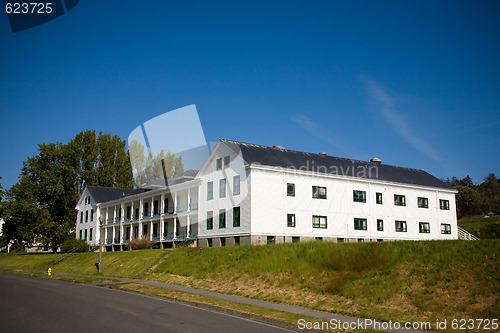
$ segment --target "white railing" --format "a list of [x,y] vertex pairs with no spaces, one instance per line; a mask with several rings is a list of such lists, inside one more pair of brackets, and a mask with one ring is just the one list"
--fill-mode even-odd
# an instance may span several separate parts
[[457,225],[458,234],[458,238],[461,240],[479,240],[479,238],[472,234],[462,228],[458,226]]

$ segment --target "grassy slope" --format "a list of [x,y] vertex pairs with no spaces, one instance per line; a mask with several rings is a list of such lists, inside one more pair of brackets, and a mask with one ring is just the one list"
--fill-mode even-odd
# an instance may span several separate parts
[[481,239],[500,239],[500,215],[495,217],[482,218],[484,217],[477,218],[459,219],[458,221],[458,225]]
[[[244,246],[217,248],[182,248],[174,251],[166,250],[136,251],[103,254],[104,274],[110,275],[170,282],[199,288],[303,306],[326,311],[385,320],[414,321],[433,321],[446,318],[498,318],[500,314],[499,294],[500,240],[483,240],[475,242],[457,241],[363,243],[340,244],[315,242],[266,246]],[[89,274],[96,274],[94,263],[98,261],[98,253],[76,255],[53,267],[55,271]],[[13,256],[0,256],[0,266],[43,268],[56,255],[17,255]]]

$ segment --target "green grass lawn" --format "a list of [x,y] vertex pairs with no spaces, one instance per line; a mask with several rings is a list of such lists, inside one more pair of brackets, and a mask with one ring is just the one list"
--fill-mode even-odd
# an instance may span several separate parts
[[[174,250],[150,250],[103,253],[103,275],[161,281],[219,292],[302,306],[314,309],[355,316],[397,321],[431,321],[447,319],[476,318],[500,318],[500,239],[475,241],[412,241],[372,243],[339,243],[315,242],[254,246],[242,246],[211,248],[181,248]],[[95,264],[98,260],[98,253],[85,253],[72,256],[52,267],[54,272],[62,272],[97,275]],[[45,254],[30,255],[0,255],[0,266],[45,269],[61,255]]]
[[473,234],[481,239],[500,239],[500,215],[495,217],[490,217],[486,218],[480,217],[481,218],[458,219],[458,225],[469,232]]

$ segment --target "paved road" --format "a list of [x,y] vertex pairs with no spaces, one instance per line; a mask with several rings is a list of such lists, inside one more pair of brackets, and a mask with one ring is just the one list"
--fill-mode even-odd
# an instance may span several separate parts
[[191,306],[126,292],[88,285],[16,275],[0,273],[0,331],[5,332],[70,332],[74,333],[102,331],[107,332],[201,332],[205,333],[214,332],[285,332],[289,330]]

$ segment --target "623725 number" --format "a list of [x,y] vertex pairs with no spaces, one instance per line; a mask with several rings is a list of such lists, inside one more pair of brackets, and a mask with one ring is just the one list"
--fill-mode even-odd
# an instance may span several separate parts
[[5,9],[7,14],[29,14],[27,13],[34,14],[48,14],[52,13],[52,3],[38,3],[34,2],[26,3],[21,3],[16,2],[12,3],[6,3]]

